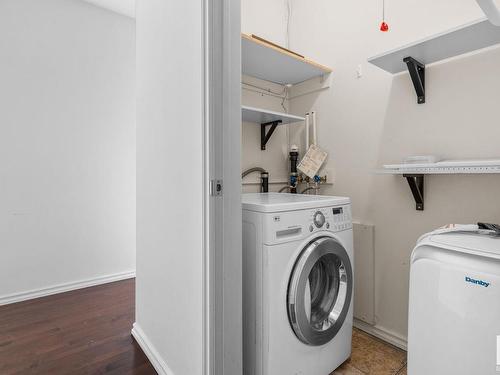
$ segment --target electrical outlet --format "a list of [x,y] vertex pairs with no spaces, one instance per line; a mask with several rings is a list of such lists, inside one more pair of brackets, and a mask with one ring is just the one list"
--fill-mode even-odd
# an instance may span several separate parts
[[362,66],[363,65],[359,64],[356,71],[357,77],[358,79],[363,77],[363,71]]

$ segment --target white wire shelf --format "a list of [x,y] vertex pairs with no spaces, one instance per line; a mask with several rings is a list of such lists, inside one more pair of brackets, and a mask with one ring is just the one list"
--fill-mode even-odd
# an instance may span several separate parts
[[450,160],[433,163],[417,164],[404,164],[384,165],[384,168],[375,172],[382,174],[400,175],[404,177],[408,183],[416,205],[416,210],[420,211],[424,211],[424,180],[426,175],[477,174],[500,174],[500,159],[489,159],[485,160]]
[[377,171],[378,173],[385,174],[401,175],[410,174],[420,174],[424,175],[441,174],[495,174],[500,173],[500,159],[487,159],[485,160],[455,160],[443,161],[435,163],[415,164],[405,164],[385,165],[383,169]]

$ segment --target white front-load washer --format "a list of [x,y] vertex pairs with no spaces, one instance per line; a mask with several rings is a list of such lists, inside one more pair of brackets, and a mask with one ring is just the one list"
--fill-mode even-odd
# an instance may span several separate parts
[[264,194],[243,194],[243,297],[244,375],[328,375],[350,357],[351,352],[353,283],[353,246],[350,198],[288,194],[264,193]]
[[411,257],[409,308],[408,357],[408,375],[489,375],[500,374],[500,292],[500,237],[486,234],[461,232],[432,234],[421,237]]

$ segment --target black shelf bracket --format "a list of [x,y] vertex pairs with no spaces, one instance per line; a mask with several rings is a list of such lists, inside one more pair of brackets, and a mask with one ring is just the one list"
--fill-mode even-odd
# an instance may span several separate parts
[[[278,125],[282,123],[282,120],[278,120],[270,122],[261,124],[261,150],[266,150],[266,145]],[[266,132],[267,129],[270,125],[270,129]]]
[[424,175],[412,175],[404,174],[403,177],[405,177],[407,180],[416,203],[416,210],[420,211],[424,211]]
[[425,95],[425,65],[411,57],[407,57],[402,60],[407,64],[408,70],[414,86],[417,96],[417,100],[418,104],[422,104],[426,102]]

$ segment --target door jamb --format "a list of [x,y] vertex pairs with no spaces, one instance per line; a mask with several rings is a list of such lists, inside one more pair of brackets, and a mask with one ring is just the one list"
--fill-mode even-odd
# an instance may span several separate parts
[[[204,8],[204,37],[205,62],[204,66],[205,100],[204,127],[205,150],[204,227],[204,322],[204,375],[236,375],[242,373],[242,312],[241,285],[242,281],[241,218],[241,180],[240,175],[241,141],[241,41],[240,0],[202,0]],[[211,181],[222,181],[222,194],[211,194]]]

